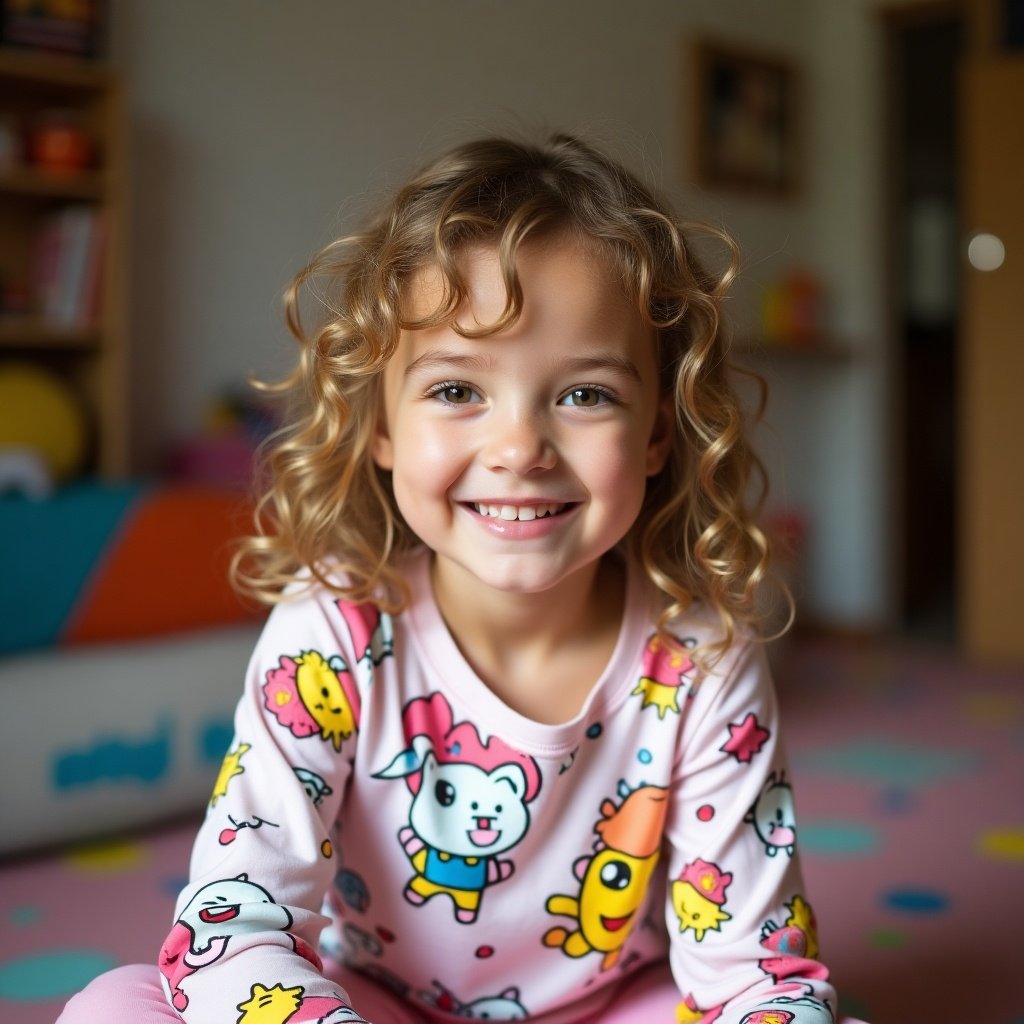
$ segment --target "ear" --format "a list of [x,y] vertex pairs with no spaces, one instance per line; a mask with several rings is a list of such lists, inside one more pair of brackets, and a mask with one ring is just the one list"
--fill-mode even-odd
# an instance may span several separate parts
[[490,778],[496,781],[502,781],[508,784],[517,798],[523,801],[527,788],[527,781],[525,772],[519,765],[512,762],[500,766],[489,773]]
[[381,400],[381,406],[378,412],[377,421],[371,445],[371,455],[376,465],[382,470],[389,471],[394,468],[394,461],[393,444],[388,426],[386,413],[383,407],[383,400]]
[[645,470],[646,476],[654,476],[662,470],[671,450],[675,432],[675,407],[672,392],[660,396],[656,409],[654,421],[646,452]]

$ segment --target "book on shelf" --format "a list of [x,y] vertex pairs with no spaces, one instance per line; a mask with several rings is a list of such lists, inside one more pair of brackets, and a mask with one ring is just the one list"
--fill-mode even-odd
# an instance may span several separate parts
[[96,325],[99,312],[105,240],[105,226],[102,211],[93,206],[77,204],[63,207],[41,224],[36,237],[33,265],[33,291],[41,321],[48,326],[70,330],[84,330]]

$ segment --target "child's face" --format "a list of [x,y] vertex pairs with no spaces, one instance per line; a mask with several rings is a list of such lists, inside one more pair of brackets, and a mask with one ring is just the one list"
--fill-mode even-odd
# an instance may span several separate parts
[[[437,554],[439,579],[518,593],[544,592],[596,567],[598,559],[624,537],[641,509],[647,477],[662,469],[670,447],[673,416],[670,401],[659,396],[655,339],[602,257],[567,237],[524,245],[517,264],[525,299],[521,319],[510,329],[482,339],[464,339],[448,326],[403,333],[384,374],[383,413],[372,453],[379,466],[391,471],[395,499],[409,527]],[[506,297],[496,252],[490,247],[468,251],[462,265],[470,299],[457,315],[463,326],[493,323],[503,310]],[[406,298],[414,318],[434,311],[443,292],[439,272],[427,269],[414,278]]]

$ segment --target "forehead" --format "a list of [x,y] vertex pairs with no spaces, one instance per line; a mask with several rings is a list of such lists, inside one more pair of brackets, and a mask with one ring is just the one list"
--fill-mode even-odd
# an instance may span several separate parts
[[[524,298],[519,321],[508,333],[542,327],[550,320],[572,321],[577,328],[591,333],[643,329],[643,321],[608,253],[598,244],[564,233],[524,242],[516,252],[515,271]],[[500,320],[508,302],[508,285],[496,245],[479,244],[466,247],[458,256],[457,263],[466,288],[466,300],[456,312],[455,320],[464,328],[477,330]],[[445,298],[446,284],[442,269],[433,263],[417,271],[406,284],[403,296],[404,313],[408,319],[419,320],[432,316]]]

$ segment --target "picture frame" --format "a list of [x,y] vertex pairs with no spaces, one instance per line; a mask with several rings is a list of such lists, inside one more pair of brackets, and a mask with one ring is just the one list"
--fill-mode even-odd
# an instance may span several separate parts
[[794,63],[782,56],[701,38],[693,48],[693,96],[695,133],[692,146],[697,182],[706,188],[738,190],[781,196],[794,192],[798,185],[798,74]]

